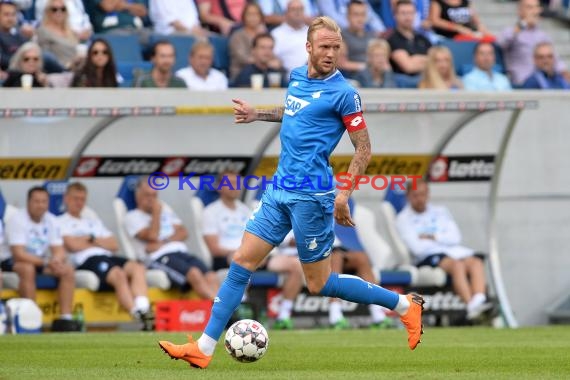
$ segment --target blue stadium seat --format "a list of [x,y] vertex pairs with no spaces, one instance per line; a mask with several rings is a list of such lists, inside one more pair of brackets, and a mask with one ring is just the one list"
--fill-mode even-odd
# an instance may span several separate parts
[[218,191],[209,189],[205,187],[200,187],[195,194],[195,196],[201,200],[204,206],[205,207],[219,199],[219,195]]
[[226,73],[229,71],[230,61],[228,45],[228,38],[221,36],[210,36],[209,41],[214,47],[214,58],[213,67]]
[[[477,42],[475,41],[456,41],[449,39],[442,39],[439,44],[446,47],[450,50],[452,54],[457,75],[462,76],[469,72],[473,67],[474,52]],[[496,61],[495,70],[502,73],[505,73],[505,68],[501,49],[495,44],[495,49]]]
[[152,68],[152,63],[143,61],[137,62],[130,62],[118,61],[117,64],[117,70],[123,79],[123,82],[119,85],[122,87],[131,87],[135,77],[135,71],[140,70],[144,72],[149,72]]
[[190,51],[192,46],[196,40],[196,38],[191,36],[175,35],[164,36],[162,35],[152,35],[150,39],[150,44],[152,45],[159,41],[168,41],[174,46],[176,53],[176,60],[175,65],[173,70],[175,71],[188,66],[188,59]]
[[63,199],[68,183],[66,180],[62,180],[60,181],[47,181],[42,185],[47,191],[49,195],[49,212],[57,216],[62,215],[65,211],[65,207]]
[[135,191],[137,183],[140,177],[136,175],[130,175],[125,177],[120,187],[116,197],[123,201],[128,211],[132,210],[136,208],[135,195]]
[[[342,246],[347,249],[353,251],[365,251],[365,250],[358,236],[355,228],[343,226],[336,223],[334,225],[334,232],[337,238],[341,243]],[[350,198],[348,203],[351,215],[354,215],[354,204],[355,206],[354,199]]]
[[4,220],[4,217],[6,209],[6,201],[0,189],[0,220]]
[[386,191],[384,200],[390,203],[393,207],[397,214],[407,205],[406,190],[402,189],[397,185],[395,186],[389,185]]
[[106,40],[111,47],[115,61],[116,62],[143,62],[141,47],[138,35],[98,34],[92,37],[93,39],[100,38]]

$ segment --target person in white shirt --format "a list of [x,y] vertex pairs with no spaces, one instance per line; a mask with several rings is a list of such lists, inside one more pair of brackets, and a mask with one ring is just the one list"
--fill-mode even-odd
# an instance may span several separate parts
[[271,33],[274,39],[275,43],[273,51],[276,57],[280,59],[289,75],[294,68],[307,64],[307,54],[305,48],[308,27],[305,23],[305,9],[302,0],[291,0],[287,5],[287,9],[284,22],[279,26],[274,29]]
[[189,58],[189,66],[178,70],[175,75],[184,80],[187,86],[190,90],[207,91],[227,90],[228,86],[228,79],[222,72],[212,67],[214,60],[214,47],[206,40],[201,40],[195,42],[192,46]]
[[186,290],[190,287],[203,299],[214,300],[219,287],[219,282],[215,272],[209,270],[203,262],[190,254],[184,241],[188,238],[188,233],[181,220],[168,205],[159,200],[157,191],[149,186],[147,181],[144,177],[137,185],[135,196],[137,208],[128,212],[125,219],[125,226],[128,234],[135,238],[136,247],[138,255],[145,258],[147,267],[164,271],[172,282],[182,290]]
[[198,36],[205,36],[209,33],[201,27],[198,10],[193,0],[150,0],[149,7],[149,16],[154,25],[154,31],[159,35],[184,34]]
[[36,274],[43,274],[52,275],[58,279],[58,302],[62,320],[71,320],[75,281],[75,272],[72,266],[67,262],[58,224],[55,216],[48,212],[49,204],[49,196],[47,190],[42,187],[37,186],[31,188],[27,193],[27,208],[20,210],[6,221],[6,238],[9,248],[9,252],[4,252],[1,261],[3,270],[16,272],[19,277],[19,286],[18,290],[20,297],[36,300]]
[[91,271],[96,274],[100,281],[100,290],[110,286],[114,289],[120,305],[135,318],[142,322],[144,332],[153,330],[154,317],[150,307],[150,302],[147,295],[146,270],[143,264],[122,257],[112,256],[118,249],[118,244],[116,239],[95,214],[91,215],[84,212],[87,199],[87,188],[82,183],[76,182],[68,185],[64,198],[64,202],[67,212],[58,217],[64,245],[70,256],[72,263],[77,269]]
[[[228,268],[234,253],[240,245],[247,222],[251,215],[251,211],[239,198],[241,193],[236,173],[226,172],[220,174],[217,187],[221,198],[204,208],[203,223],[203,236],[206,243],[214,260],[214,269],[216,270]],[[282,286],[282,299],[279,305],[279,311],[273,329],[292,329],[291,313],[293,308],[294,301],[301,290],[304,282],[302,268],[297,256],[297,250],[293,236],[291,232],[274,254],[270,255],[267,264],[267,270],[285,274],[285,280]]]
[[415,258],[417,267],[427,265],[441,268],[451,276],[454,290],[467,305],[467,319],[475,319],[491,307],[486,298],[486,282],[483,259],[472,250],[461,245],[461,233],[451,214],[445,207],[429,203],[429,190],[428,185],[425,181],[417,180],[414,185],[408,185],[406,190],[408,203],[397,217],[397,228],[404,242]]

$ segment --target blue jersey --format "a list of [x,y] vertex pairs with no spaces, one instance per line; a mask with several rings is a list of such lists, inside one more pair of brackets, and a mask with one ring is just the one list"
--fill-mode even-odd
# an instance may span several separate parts
[[284,112],[280,134],[281,150],[275,185],[280,188],[306,193],[320,193],[332,190],[334,185],[329,158],[346,130],[355,131],[366,127],[362,114],[360,97],[356,89],[349,84],[338,70],[325,79],[312,79],[307,76],[307,65],[292,70],[286,97]]

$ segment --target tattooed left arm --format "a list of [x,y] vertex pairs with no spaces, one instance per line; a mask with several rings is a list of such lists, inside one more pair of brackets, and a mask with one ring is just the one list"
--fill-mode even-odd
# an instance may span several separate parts
[[344,195],[348,198],[352,193],[356,184],[356,178],[364,174],[371,158],[371,145],[369,135],[367,129],[366,128],[353,132],[349,132],[349,136],[355,149],[355,153],[350,163],[348,170],[348,177],[352,179],[352,183],[350,189],[346,189],[339,192]]

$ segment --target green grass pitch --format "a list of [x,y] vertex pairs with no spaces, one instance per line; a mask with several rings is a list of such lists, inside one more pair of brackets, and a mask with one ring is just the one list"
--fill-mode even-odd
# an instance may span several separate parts
[[570,378],[570,326],[561,327],[523,328],[517,330],[481,328],[427,328],[420,346],[413,352],[407,348],[405,330],[359,330],[337,331],[320,330],[294,331],[269,331],[270,343],[266,356],[256,363],[244,364],[233,361],[220,343],[209,369],[203,370],[191,369],[185,362],[171,360],[159,349],[157,339],[168,339],[179,343],[185,340],[184,333],[117,333],[49,334],[10,336],[0,336],[0,379],[55,379],[59,380],[76,379],[177,379],[328,379],[354,380],[359,379],[558,379]]

